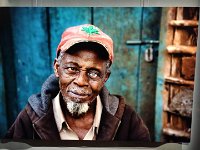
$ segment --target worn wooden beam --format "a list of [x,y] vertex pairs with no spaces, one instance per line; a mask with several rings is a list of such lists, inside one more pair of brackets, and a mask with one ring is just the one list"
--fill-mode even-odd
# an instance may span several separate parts
[[174,84],[187,85],[194,85],[194,81],[185,80],[180,78],[170,77],[165,77],[165,82],[171,83]]
[[163,133],[171,136],[175,135],[175,136],[179,137],[183,137],[190,138],[190,133],[180,130],[176,130],[171,128],[163,128]]
[[194,20],[172,20],[169,22],[169,26],[170,25],[178,27],[198,27],[198,21]]
[[163,106],[163,111],[166,112],[168,112],[174,115],[180,116],[186,118],[190,118],[192,117],[186,116],[184,116],[180,114],[170,110],[170,108],[166,105]]
[[197,47],[195,46],[191,46],[177,45],[168,45],[166,49],[167,49],[168,53],[177,53],[178,54],[179,53],[184,54],[188,54],[195,55],[196,53]]

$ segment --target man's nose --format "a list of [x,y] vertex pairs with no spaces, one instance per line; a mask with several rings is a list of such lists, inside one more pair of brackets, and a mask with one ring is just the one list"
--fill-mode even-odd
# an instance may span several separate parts
[[88,78],[88,77],[85,71],[80,71],[79,75],[78,75],[74,81],[74,83],[75,83],[79,86],[88,86],[88,81],[89,83]]

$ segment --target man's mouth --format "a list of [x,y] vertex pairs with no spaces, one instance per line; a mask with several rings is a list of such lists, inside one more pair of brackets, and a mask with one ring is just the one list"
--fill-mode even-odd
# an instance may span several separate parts
[[80,93],[72,91],[68,91],[68,94],[72,97],[79,98],[84,99],[82,98],[86,98],[91,94],[84,93]]

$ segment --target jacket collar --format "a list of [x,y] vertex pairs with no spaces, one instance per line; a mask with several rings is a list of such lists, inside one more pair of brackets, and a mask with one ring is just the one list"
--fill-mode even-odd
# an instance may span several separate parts
[[[115,95],[115,96],[113,96],[112,96],[107,93],[107,98],[109,99],[103,99],[102,103],[104,103],[104,107],[105,106],[102,113],[100,126],[99,130],[99,134],[97,136],[97,140],[108,141],[110,141],[114,139],[115,135],[117,132],[119,126],[121,122],[121,120],[125,107],[125,102],[123,97]],[[114,110],[111,107],[111,111],[109,108],[110,111],[109,112],[107,107],[106,109],[105,102],[105,101],[109,100],[113,101],[113,98],[115,97],[115,98],[117,97],[119,101],[118,100],[118,105],[114,115],[112,114]],[[102,94],[106,94],[106,93],[102,93]]]

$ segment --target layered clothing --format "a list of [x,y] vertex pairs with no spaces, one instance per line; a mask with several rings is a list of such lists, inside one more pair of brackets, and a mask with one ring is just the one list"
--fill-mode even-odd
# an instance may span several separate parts
[[[24,109],[21,111],[15,121],[6,134],[5,138],[10,139],[33,139],[52,140],[56,140],[60,139],[60,135],[57,127],[54,115],[52,101],[60,91],[59,86],[58,78],[52,74],[44,83],[39,94],[32,95],[28,100],[28,102]],[[126,104],[124,97],[118,95],[114,95],[110,94],[106,87],[104,86],[99,94],[103,106],[100,123],[96,140],[109,141],[115,140],[126,141],[150,141],[149,131],[139,115],[135,111],[132,107]]]

